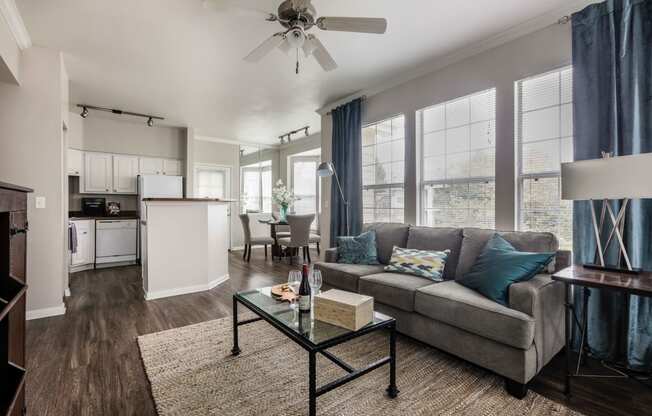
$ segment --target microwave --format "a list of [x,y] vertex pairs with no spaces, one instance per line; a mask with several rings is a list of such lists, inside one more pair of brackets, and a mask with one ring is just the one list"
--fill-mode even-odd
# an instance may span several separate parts
[[106,198],[95,198],[82,198],[81,209],[83,215],[88,216],[106,216]]

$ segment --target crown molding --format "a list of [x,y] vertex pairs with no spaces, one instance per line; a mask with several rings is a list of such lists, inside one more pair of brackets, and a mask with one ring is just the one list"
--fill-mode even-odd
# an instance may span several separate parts
[[197,140],[216,143],[230,144],[234,145],[245,146],[249,146],[263,148],[278,148],[280,145],[273,145],[254,142],[242,141],[240,140],[226,139],[196,134],[194,137],[196,141]]
[[0,0],[0,15],[2,15],[7,24],[19,48],[23,50],[30,48],[32,45],[32,41],[22,18],[14,0]]
[[448,54],[435,58],[429,62],[420,66],[397,77],[390,78],[371,87],[356,92],[327,104],[315,112],[323,116],[338,106],[363,96],[370,97],[428,74],[432,73],[481,53],[505,44],[509,42],[556,24],[562,23],[563,18],[591,4],[596,3],[597,0],[576,0],[565,6],[540,15],[488,38]]

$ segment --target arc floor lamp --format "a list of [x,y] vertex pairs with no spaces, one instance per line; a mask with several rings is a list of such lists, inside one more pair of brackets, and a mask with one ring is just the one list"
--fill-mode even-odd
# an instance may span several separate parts
[[334,176],[339,190],[342,201],[345,207],[346,224],[346,228],[347,236],[351,235],[350,234],[349,217],[349,203],[345,197],[338,177],[337,172],[332,162],[322,162],[317,169],[317,175],[320,177],[329,177]]

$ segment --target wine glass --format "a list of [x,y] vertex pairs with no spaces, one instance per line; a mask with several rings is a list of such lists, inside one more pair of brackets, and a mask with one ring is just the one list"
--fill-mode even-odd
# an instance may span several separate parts
[[319,270],[313,270],[313,271],[309,278],[309,283],[313,296],[319,294],[319,292],[323,282],[322,277],[321,271]]
[[295,270],[289,271],[288,280],[288,286],[295,295],[295,297],[291,300],[290,304],[292,308],[294,308],[294,304],[296,300],[296,296],[298,296],[299,288],[301,284],[302,279],[302,275],[301,271]]

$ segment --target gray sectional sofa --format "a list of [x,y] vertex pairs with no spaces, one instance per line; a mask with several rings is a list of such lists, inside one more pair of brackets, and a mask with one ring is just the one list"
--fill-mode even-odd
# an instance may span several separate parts
[[[337,249],[328,249],[325,254],[325,262],[318,262],[315,267],[322,271],[325,286],[356,292],[374,297],[376,310],[396,318],[399,332],[483,367],[505,377],[507,392],[521,399],[527,392],[527,383],[562,349],[564,342],[564,301],[565,293],[563,285],[552,280],[549,273],[568,266],[569,252],[558,251],[558,241],[552,233],[498,232],[518,250],[534,252],[558,252],[555,260],[545,272],[528,281],[514,284],[509,288],[509,308],[501,305],[454,281],[468,272],[494,231],[470,228],[463,229],[418,227],[401,224],[373,224],[366,228],[375,230],[380,266],[337,264]],[[384,267],[389,261],[394,246],[430,250],[451,250],[444,273],[445,282],[438,283],[416,276],[384,272]]]

